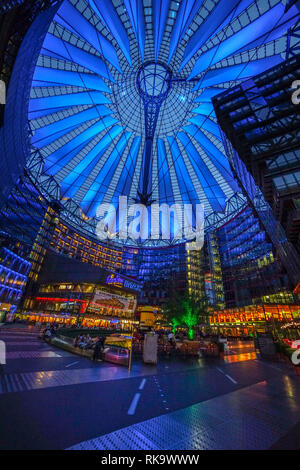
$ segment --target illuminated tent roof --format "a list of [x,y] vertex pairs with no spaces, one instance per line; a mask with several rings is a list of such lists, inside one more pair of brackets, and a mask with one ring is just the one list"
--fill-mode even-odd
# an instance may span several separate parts
[[285,1],[273,0],[169,0],[65,0],[57,11],[44,40],[34,71],[28,111],[31,133],[32,154],[37,151],[44,163],[39,175],[41,184],[45,178],[51,176],[59,186],[63,204],[76,203],[84,218],[94,220],[97,208],[103,202],[117,204],[119,195],[128,196],[128,203],[156,201],[162,203],[204,203],[206,216],[225,213],[227,204],[239,191],[226,158],[211,100],[218,93],[281,62],[286,56],[288,30],[297,22],[298,12],[295,6],[285,12]]

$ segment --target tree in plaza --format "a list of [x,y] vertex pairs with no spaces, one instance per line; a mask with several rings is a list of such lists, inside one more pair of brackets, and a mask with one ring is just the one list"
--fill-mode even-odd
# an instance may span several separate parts
[[185,324],[188,329],[188,334],[191,341],[194,337],[194,330],[195,326],[199,323],[199,315],[200,311],[199,304],[192,296],[187,295],[182,298],[181,302],[182,310],[182,315],[181,319],[183,324]]
[[207,316],[207,303],[203,300],[197,300],[194,296],[187,294],[183,296],[178,296],[167,303],[164,308],[164,315],[167,320],[172,324],[174,333],[177,326],[183,325],[187,326],[189,338],[192,339],[194,338],[194,329],[199,323],[200,317],[204,317]]

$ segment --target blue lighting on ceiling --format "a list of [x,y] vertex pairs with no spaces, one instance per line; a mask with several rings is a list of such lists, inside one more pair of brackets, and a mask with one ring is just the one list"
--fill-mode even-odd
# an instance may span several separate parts
[[172,32],[172,34],[170,42],[170,46],[168,62],[170,62],[176,50],[178,44],[183,37],[186,31],[202,4],[203,4],[204,0],[196,0],[198,1],[190,0],[182,0],[180,4],[179,10],[176,19]]
[[123,0],[132,25],[133,26],[136,39],[138,42],[142,61],[144,61],[145,34],[145,22],[143,8],[143,4],[142,0]]
[[40,176],[51,175],[61,187],[61,197],[74,200],[89,219],[95,218],[98,205],[104,202],[117,205],[119,196],[127,196],[129,205],[142,200],[171,204],[178,203],[203,204],[207,216],[215,213],[224,214],[227,202],[240,190],[232,175],[225,153],[212,102],[213,97],[242,81],[278,64],[284,59],[288,42],[288,30],[299,21],[299,13],[294,6],[285,12],[284,2],[277,0],[223,0],[207,2],[203,0],[185,0],[174,2],[167,0],[153,0],[147,7],[142,0],[89,0],[85,2],[64,0],[58,8],[45,36],[30,80],[31,86],[29,103],[26,108],[31,132],[30,150],[36,149],[45,162]]
[[[255,43],[258,45],[264,44],[265,40],[270,41],[269,34],[271,34],[274,28],[278,23],[278,18],[282,17],[284,11],[284,7],[281,3],[276,6],[232,36],[222,42],[222,44],[214,47],[207,52],[201,55],[195,65],[192,72],[188,78],[192,78],[224,59],[234,54],[240,50],[244,50],[247,45],[250,50],[252,47],[252,42],[257,38],[261,38]],[[277,33],[281,34],[280,28]]]

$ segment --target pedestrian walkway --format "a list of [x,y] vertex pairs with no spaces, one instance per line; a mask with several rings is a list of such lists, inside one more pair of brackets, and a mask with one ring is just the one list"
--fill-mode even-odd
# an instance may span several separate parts
[[69,449],[73,450],[232,450],[259,450],[268,449],[292,429],[300,420],[300,381],[286,376],[283,381],[278,379],[263,382],[226,394],[172,413],[157,417],[75,445]]
[[1,379],[0,393],[10,393],[38,389],[88,383],[92,383],[115,380],[121,380],[127,378],[137,377],[142,375],[141,368],[133,368],[130,373],[127,368],[118,366],[107,366],[104,368],[91,368],[64,370],[46,371],[30,372],[24,373],[4,374]]
[[[186,361],[180,363],[172,361],[166,365],[161,364],[157,367],[145,366],[140,362],[133,364],[130,372],[124,367],[106,363],[100,368],[95,368],[93,364],[89,367],[65,370],[41,370],[29,372],[6,373],[1,375],[0,382],[0,394],[21,392],[26,391],[79,384],[99,382],[124,379],[152,375],[161,371],[173,371],[175,367],[181,370],[187,370],[205,366],[203,361],[195,361],[190,364]],[[74,357],[73,354],[53,347],[41,341],[39,337],[39,330],[34,327],[18,327],[13,325],[0,331],[0,340],[5,341],[7,350],[6,356],[7,360],[49,358]],[[225,361],[232,362],[247,361],[256,358],[255,352],[229,356]],[[29,351],[23,346],[30,347]]]
[[[225,360],[213,359],[164,358],[156,365],[145,365],[139,360],[134,361],[130,372],[124,367],[103,362],[97,363],[61,350],[41,340],[37,329],[31,327],[13,326],[0,329],[0,340],[4,340],[7,348],[7,362],[0,377],[0,411],[2,419],[0,430],[0,448],[13,450],[20,449],[62,449],[66,448],[119,450],[140,449],[154,450],[207,449],[264,449],[294,441],[290,436],[300,423],[300,382],[292,368],[288,369],[285,363],[265,362],[257,359],[252,344],[234,344]],[[86,424],[74,426],[74,422]]]

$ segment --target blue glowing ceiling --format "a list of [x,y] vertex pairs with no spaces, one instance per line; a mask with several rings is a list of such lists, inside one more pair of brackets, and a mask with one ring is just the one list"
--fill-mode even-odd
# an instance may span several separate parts
[[[57,11],[46,36],[36,64],[32,85],[28,113],[32,133],[31,144],[44,157],[43,173],[54,177],[60,188],[62,201],[74,200],[87,218],[94,219],[98,205],[104,202],[116,204],[120,195],[127,195],[130,203],[134,203],[144,190],[153,200],[168,204],[181,203],[204,203],[206,215],[224,212],[227,202],[239,189],[232,175],[223,147],[211,100],[218,93],[281,62],[285,57],[287,46],[287,31],[299,20],[296,6],[285,12],[285,1],[273,0],[180,0],[65,0]],[[148,134],[152,140],[147,148]]]

